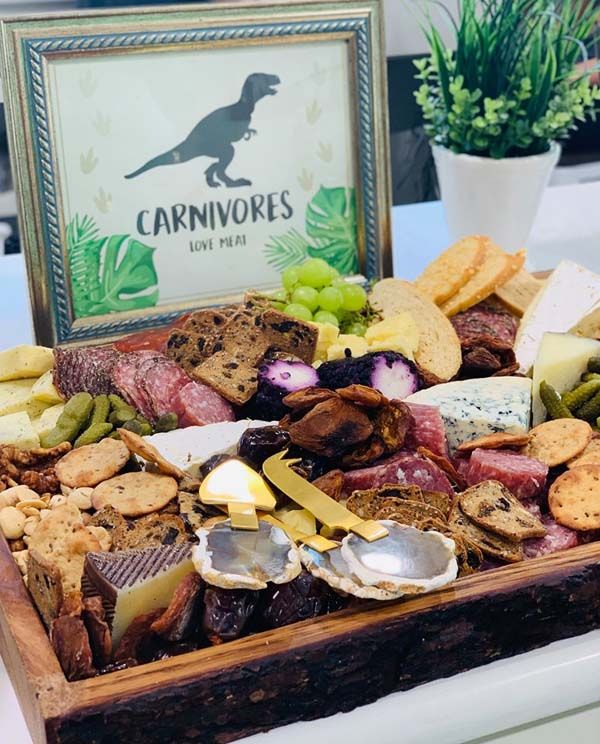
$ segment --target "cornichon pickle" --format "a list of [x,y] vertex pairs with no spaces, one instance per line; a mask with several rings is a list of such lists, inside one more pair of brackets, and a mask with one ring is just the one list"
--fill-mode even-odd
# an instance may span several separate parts
[[120,396],[115,394],[110,394],[108,397],[111,405],[113,409],[117,409],[128,405],[126,401]]
[[132,407],[125,404],[123,407],[113,410],[110,414],[108,418],[109,422],[116,426],[120,426],[125,423],[135,418],[136,412]]
[[562,401],[561,397],[553,387],[544,381],[541,381],[539,390],[541,400],[545,407],[551,419],[568,418],[572,418],[573,414]]
[[93,402],[93,409],[90,421],[90,425],[104,423],[106,423],[110,410],[110,402],[107,395],[99,395],[94,397]]
[[81,392],[70,398],[58,419],[55,427],[45,435],[41,437],[41,445],[46,448],[51,448],[66,441],[73,442],[86,424],[92,411],[93,405],[93,398],[89,393]]
[[136,420],[132,418],[132,419],[124,423],[121,428],[131,431],[139,435],[142,435],[142,425]]
[[168,413],[159,417],[155,425],[154,430],[157,432],[165,432],[172,431],[178,428],[179,424],[178,418],[175,413]]
[[579,408],[597,393],[600,389],[600,378],[584,382],[578,385],[572,390],[562,395],[562,401],[572,412]]
[[95,443],[97,442],[112,432],[113,428],[111,424],[106,422],[104,423],[96,423],[89,426],[75,441],[74,446],[75,448]]
[[593,373],[600,373],[600,356],[594,356],[589,359],[587,366],[588,372]]
[[138,413],[135,417],[135,418],[139,423],[143,425],[147,424],[147,425],[151,426],[151,424],[149,420],[142,415]]
[[140,423],[141,429],[141,435],[144,436],[148,436],[152,434],[153,432],[151,424],[148,422],[141,423],[136,419],[137,422]]
[[591,423],[597,419],[600,415],[600,390],[590,399],[579,408],[576,411],[576,417],[586,420]]
[[587,372],[587,373],[582,374],[580,378],[582,382],[586,382],[595,379],[600,379],[600,374],[596,373]]

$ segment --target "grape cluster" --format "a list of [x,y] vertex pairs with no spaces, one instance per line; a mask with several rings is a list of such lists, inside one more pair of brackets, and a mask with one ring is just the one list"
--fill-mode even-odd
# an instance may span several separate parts
[[274,306],[289,315],[302,320],[333,324],[347,333],[358,335],[365,335],[366,327],[362,313],[367,305],[367,294],[360,285],[350,283],[322,259],[312,258],[297,266],[290,266],[282,272],[282,287],[269,295]]

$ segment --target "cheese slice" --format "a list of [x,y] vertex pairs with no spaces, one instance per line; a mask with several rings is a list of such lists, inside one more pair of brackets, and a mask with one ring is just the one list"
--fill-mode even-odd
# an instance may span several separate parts
[[53,405],[58,404],[63,402],[63,398],[61,397],[53,383],[53,371],[48,369],[34,384],[31,391],[32,399]]
[[53,367],[54,357],[52,349],[40,346],[26,345],[20,345],[0,352],[0,382],[25,378],[38,378]]
[[459,444],[496,432],[521,433],[529,429],[531,410],[531,380],[523,377],[510,377],[506,376],[450,382],[419,391],[406,398],[404,402],[437,406],[444,422],[450,451],[455,451]]
[[[26,411],[31,402],[31,392],[35,379],[21,379],[3,382],[0,382],[0,416],[21,411]],[[41,414],[41,410],[37,415]]]
[[545,381],[557,390],[561,394],[573,388],[581,376],[587,369],[587,363],[590,357],[600,355],[600,341],[595,340],[564,333],[545,333],[542,338],[533,368],[533,426],[541,423],[546,417],[546,412],[539,395],[540,382]]
[[39,437],[42,438],[50,432],[56,425],[57,421],[64,409],[65,405],[66,404],[62,403],[46,408],[41,414],[41,416],[32,419],[32,424]]
[[523,316],[517,335],[514,348],[521,372],[526,373],[530,371],[538,353],[543,334],[547,332],[567,332],[572,328],[600,302],[600,276],[569,260],[560,262],[543,287],[531,303]]
[[18,412],[6,415],[0,417],[0,444],[12,445],[24,449],[29,449],[40,446],[40,439],[32,424],[28,414],[24,412]]

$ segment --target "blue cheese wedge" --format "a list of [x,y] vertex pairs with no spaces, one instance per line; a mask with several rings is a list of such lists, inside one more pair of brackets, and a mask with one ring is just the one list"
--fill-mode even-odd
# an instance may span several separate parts
[[565,333],[545,333],[542,338],[533,369],[533,426],[541,423],[546,418],[546,412],[539,395],[540,382],[544,381],[551,385],[558,393],[562,394],[572,389],[579,381],[581,374],[587,370],[588,359],[593,356],[600,356],[600,341]]
[[450,382],[419,391],[406,398],[405,402],[411,402],[437,406],[444,421],[449,448],[453,453],[460,443],[473,440],[482,436],[498,432],[517,433],[525,432],[529,429],[531,412],[531,395],[532,383],[530,379],[519,377],[494,377],[490,378]]
[[11,380],[17,380],[25,378],[37,378],[53,368],[53,350],[42,346],[20,345],[0,352],[0,382]]
[[600,276],[569,260],[560,262],[524,314],[517,335],[514,348],[521,372],[528,373],[535,361],[543,335],[547,332],[566,332],[575,326],[600,303]]

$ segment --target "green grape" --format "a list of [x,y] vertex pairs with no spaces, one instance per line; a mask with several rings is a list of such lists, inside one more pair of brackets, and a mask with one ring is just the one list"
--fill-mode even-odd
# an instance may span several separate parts
[[312,287],[300,285],[292,292],[292,303],[296,304],[297,303],[303,305],[313,312],[319,307],[319,292]]
[[324,287],[318,294],[318,301],[319,307],[323,310],[334,313],[341,308],[343,301],[343,296],[341,291],[333,287]]
[[284,312],[287,314],[298,319],[306,321],[313,321],[313,316],[310,310],[305,306],[301,304],[297,303],[290,303],[284,307]]
[[339,289],[340,288],[347,286],[347,282],[344,277],[340,276],[337,277],[332,279],[331,283],[331,287],[332,286]]
[[359,285],[349,284],[345,287],[341,288],[341,292],[343,297],[342,308],[349,311],[358,311],[364,308],[367,302],[367,295],[364,289]]
[[288,293],[285,288],[280,288],[268,294],[269,299],[276,302],[281,303],[288,303]]
[[329,323],[338,327],[339,323],[338,319],[333,313],[323,310],[321,310],[314,314],[314,321],[320,323]]
[[271,304],[273,308],[279,311],[284,312],[287,304],[288,303],[276,301],[271,301]]
[[336,279],[340,277],[339,271],[333,267],[329,265],[330,279],[330,283],[331,283]]
[[296,266],[290,266],[283,271],[281,277],[283,286],[288,292],[292,290],[294,286],[299,283],[299,268]]
[[310,287],[319,288],[326,286],[330,283],[330,267],[323,259],[313,258],[304,262],[299,268],[299,278],[301,283]]
[[364,336],[366,332],[367,328],[365,324],[358,322],[354,322],[349,325],[345,331],[345,333],[360,336]]

